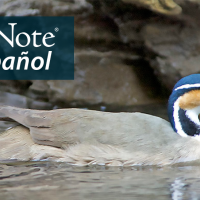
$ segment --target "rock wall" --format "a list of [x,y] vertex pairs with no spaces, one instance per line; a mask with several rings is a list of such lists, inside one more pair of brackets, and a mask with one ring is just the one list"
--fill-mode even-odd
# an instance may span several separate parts
[[162,103],[166,101],[168,95],[176,81],[182,77],[192,73],[199,73],[200,69],[198,65],[200,59],[199,55],[200,47],[200,31],[198,6],[200,5],[199,1],[186,0],[184,1],[178,0],[174,1],[170,0],[82,0],[67,1],[55,0],[38,1],[40,0],[2,0],[0,3],[0,16],[75,16],[75,81],[0,81],[0,89],[6,98],[9,94],[13,94],[13,98],[24,99],[18,106],[25,107],[49,109],[54,107],[89,107],[97,105],[116,106],[143,106]]

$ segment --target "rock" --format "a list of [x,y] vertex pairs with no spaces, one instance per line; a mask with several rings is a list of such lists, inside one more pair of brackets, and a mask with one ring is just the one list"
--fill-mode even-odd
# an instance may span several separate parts
[[[113,45],[116,49],[116,43],[121,43],[117,33],[118,32],[118,28],[115,23],[116,22],[112,21],[109,17],[98,15],[92,14],[86,17],[78,17],[80,16],[75,17],[75,27],[74,32],[76,40],[75,41],[75,45],[82,48],[87,48],[94,49],[102,51],[109,50]],[[100,45],[94,45],[98,43]]]
[[106,105],[139,105],[156,103],[160,102],[160,99],[155,97],[151,83],[143,84],[141,80],[136,76],[138,76],[136,72],[134,72],[134,65],[129,65],[122,61],[126,58],[138,59],[139,58],[130,55],[124,54],[120,52],[110,52],[102,53],[95,51],[80,51],[75,54],[75,81],[63,81],[59,80],[53,81],[54,80],[44,81],[33,81],[33,85],[29,88],[29,94],[38,93],[44,85],[49,88],[46,89],[48,98],[51,103],[55,105],[64,105],[77,106],[105,104]]
[[[140,52],[149,63],[155,74],[162,84],[165,87],[170,91],[178,80],[183,77],[193,73],[198,73],[200,72],[198,64],[200,59],[199,54],[200,35],[199,20],[200,15],[198,10],[199,2],[198,0],[190,1],[191,0],[183,1],[179,0],[173,1],[162,1],[158,0],[154,1],[138,0],[123,0],[124,3],[116,1],[111,8],[109,3],[106,1],[99,1],[99,7],[95,6],[97,3],[92,0],[87,0],[91,2],[98,13],[107,14],[116,24],[119,30],[118,32],[122,43],[129,45],[129,48],[134,48],[141,47]],[[164,15],[159,15],[148,11],[143,8],[148,8],[154,12],[166,14]],[[123,12],[118,12],[120,7]],[[175,11],[173,14],[173,7]],[[181,8],[182,6],[182,14],[181,12]],[[176,8],[178,12],[176,14]]]
[[91,8],[91,5],[89,4],[84,0],[80,0],[65,2],[53,0],[46,0],[42,1],[38,0],[26,0],[28,1],[20,0],[11,1],[7,0],[2,0],[0,3],[0,15],[7,16],[37,16],[41,15],[45,16],[62,16],[67,14],[69,15],[73,15],[79,13],[81,13]]
[[176,24],[151,23],[141,28],[141,34],[144,40],[145,44],[147,48],[150,52],[154,52],[155,56],[153,57],[146,55],[149,57],[150,65],[154,68],[155,72],[164,85],[170,90],[172,89],[174,85],[179,79],[188,75],[196,73],[200,73],[199,65],[200,59],[200,31],[199,27],[195,26],[185,26],[181,27]]
[[8,92],[4,92],[0,91],[0,105],[7,105],[19,107],[23,108],[40,109],[51,109],[52,107],[52,105],[50,103],[37,101],[21,95],[9,93]]
[[[158,98],[161,94],[160,89],[162,85],[170,90],[178,79],[190,73],[198,72],[197,65],[198,59],[198,44],[199,31],[193,19],[195,15],[189,12],[197,2],[185,1],[184,3],[178,0],[174,1],[160,0],[151,1],[143,0],[101,1],[93,0],[78,0],[65,2],[53,0],[40,1],[29,0],[24,3],[24,0],[20,0],[12,1],[4,0],[0,2],[0,14],[7,16],[16,16],[41,15],[58,16],[71,15],[75,16],[75,57],[76,61],[75,70],[75,81],[36,81],[18,82],[12,81],[8,82],[4,81],[0,81],[0,90],[24,95],[36,101],[41,101],[48,102],[59,107],[74,106],[79,106],[86,107],[89,105],[117,105],[122,106],[143,105],[158,104],[162,97]],[[187,25],[188,21],[192,21],[194,25]],[[139,61],[142,66],[136,66]],[[183,8],[183,13],[181,14],[181,7]],[[191,35],[191,27],[194,35]],[[149,65],[154,70],[150,70]],[[158,78],[160,82],[154,80]]]
[[122,0],[123,2],[128,3],[135,5],[141,6],[149,9],[155,12],[164,14],[169,15],[175,15],[180,14],[182,10],[180,6],[176,4],[173,0]]
[[48,96],[48,92],[49,86],[48,88],[47,81],[45,80],[33,80],[32,83],[28,89],[27,94],[28,97],[31,98],[43,101],[49,101]]

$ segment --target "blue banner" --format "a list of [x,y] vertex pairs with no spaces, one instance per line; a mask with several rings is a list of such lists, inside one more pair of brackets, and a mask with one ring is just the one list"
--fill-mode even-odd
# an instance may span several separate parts
[[74,17],[0,17],[0,80],[74,80]]

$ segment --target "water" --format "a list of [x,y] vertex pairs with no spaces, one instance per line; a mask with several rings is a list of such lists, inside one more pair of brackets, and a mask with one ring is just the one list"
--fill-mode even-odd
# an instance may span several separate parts
[[31,200],[46,199],[50,200],[59,199],[79,199],[83,200],[88,199],[96,200],[105,199],[113,199],[117,200],[126,199],[149,200],[153,199],[166,200],[170,199],[177,200],[195,200],[200,199],[200,168],[196,166],[168,167],[161,168],[151,167],[132,167],[128,168],[110,167],[95,166],[87,167],[79,167],[67,165],[66,163],[38,162],[32,163],[21,163],[0,164],[0,199],[27,199]]
[[[200,168],[198,165],[188,166],[177,166],[155,167],[130,167],[126,168],[118,167],[92,166],[86,167],[80,167],[69,165],[65,163],[45,162],[23,162],[5,161],[4,163],[0,163],[0,200],[14,200],[18,199],[23,200],[42,200],[46,199],[51,200],[59,200],[63,199],[78,200],[99,200],[103,199],[126,200],[170,200],[196,200],[200,199]],[[163,111],[166,107],[161,107],[160,109],[156,108],[152,108],[152,112],[149,110],[145,110],[150,113],[156,112],[158,115],[166,117],[166,115]],[[11,124],[0,124],[1,131]]]

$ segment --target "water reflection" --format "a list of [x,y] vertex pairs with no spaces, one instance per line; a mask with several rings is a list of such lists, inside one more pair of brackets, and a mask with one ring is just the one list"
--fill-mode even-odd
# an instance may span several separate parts
[[131,167],[127,168],[95,166],[85,167],[77,167],[68,165],[65,163],[39,162],[14,162],[12,163],[5,163],[0,165],[0,191],[2,199],[67,199],[135,199],[139,200],[150,199],[157,199],[162,200],[169,199],[176,200],[189,199],[194,200],[199,199],[200,195],[200,170],[198,166],[184,167],[167,167],[163,168],[149,167]]
[[185,182],[183,178],[176,178],[174,182],[171,184],[172,198],[174,200],[179,200],[183,198],[185,187],[186,186]]

